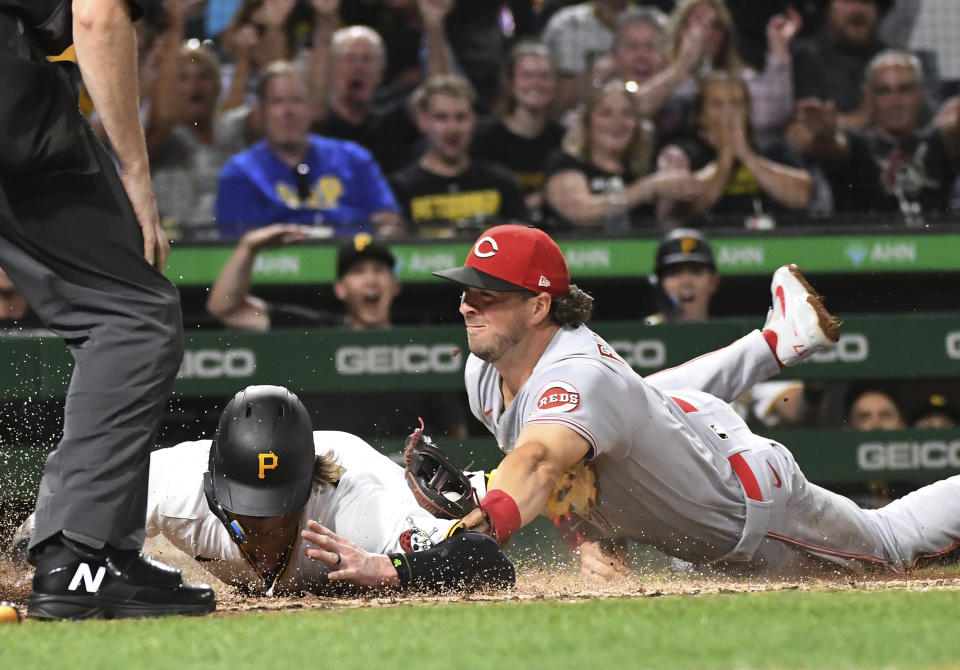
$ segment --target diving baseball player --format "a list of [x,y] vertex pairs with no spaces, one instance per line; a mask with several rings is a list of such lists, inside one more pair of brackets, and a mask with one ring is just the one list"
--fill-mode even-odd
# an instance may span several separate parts
[[486,536],[464,530],[458,520],[436,519],[419,506],[404,480],[403,469],[352,434],[329,431],[311,431],[308,413],[295,395],[278,386],[252,386],[238,393],[223,411],[214,440],[185,443],[153,454],[147,519],[147,537],[160,533],[224,582],[267,595],[329,591],[329,581],[345,581],[356,585],[428,588],[457,590],[514,584],[513,563]]
[[[152,453],[146,525],[147,538],[161,535],[219,579],[252,594],[339,593],[332,581],[356,586],[442,590],[469,590],[486,586],[507,587],[514,583],[513,563],[489,537],[464,529],[458,519],[437,519],[420,507],[404,480],[404,469],[354,435],[333,431],[312,431],[307,411],[295,395],[278,386],[251,386],[237,393],[222,412],[214,439],[184,443]],[[24,538],[30,531],[29,520],[17,533]],[[472,483],[483,491],[482,472]]]
[[[562,252],[543,231],[522,226],[505,225],[490,229],[475,242],[463,267],[434,273],[464,286],[461,308],[471,352],[464,375],[473,414],[489,428],[505,455],[479,508],[464,518],[467,526],[488,532],[501,543],[541,512],[565,470],[585,459],[594,467],[597,494],[594,503],[573,511],[595,537],[629,537],[693,564],[713,564],[725,568],[786,573],[840,566],[855,569],[871,564],[902,572],[924,557],[940,554],[960,546],[960,477],[953,477],[918,490],[878,510],[863,510],[851,501],[808,482],[786,447],[750,432],[739,416],[725,403],[739,391],[741,370],[730,370],[714,384],[686,385],[682,368],[646,381],[630,368],[602,338],[586,327],[593,300],[572,284]],[[770,366],[795,364],[835,341],[837,324],[794,265],[777,270],[772,283],[774,306],[762,333]]]

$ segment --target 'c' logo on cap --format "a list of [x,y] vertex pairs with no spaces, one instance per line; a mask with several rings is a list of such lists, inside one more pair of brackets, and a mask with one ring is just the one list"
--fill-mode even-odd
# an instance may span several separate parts
[[[477,241],[474,247],[474,255],[480,258],[486,258],[494,256],[499,250],[496,242],[491,236],[484,236]],[[484,243],[488,243],[491,249],[488,251],[481,251],[481,247]]]

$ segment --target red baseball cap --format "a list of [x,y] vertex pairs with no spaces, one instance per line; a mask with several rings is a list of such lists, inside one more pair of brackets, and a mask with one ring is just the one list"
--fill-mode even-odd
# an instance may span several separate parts
[[536,293],[545,292],[555,298],[566,294],[570,284],[570,276],[563,254],[555,242],[542,230],[532,227],[514,224],[507,224],[490,228],[476,241],[468,255],[463,267],[434,272],[436,276],[468,286],[496,291],[516,291],[527,290]]

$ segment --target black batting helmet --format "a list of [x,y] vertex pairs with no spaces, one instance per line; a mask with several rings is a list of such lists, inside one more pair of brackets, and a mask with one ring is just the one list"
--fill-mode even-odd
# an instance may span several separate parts
[[209,454],[209,465],[205,483],[208,501],[214,510],[215,505],[232,513],[260,517],[283,516],[299,510],[306,504],[312,488],[315,459],[311,422],[307,411],[295,394],[280,386],[259,385],[248,387],[236,394],[223,410]]

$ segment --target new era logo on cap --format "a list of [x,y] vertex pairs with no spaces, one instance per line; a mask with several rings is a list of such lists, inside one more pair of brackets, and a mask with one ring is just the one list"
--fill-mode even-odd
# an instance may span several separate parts
[[569,272],[561,250],[547,234],[536,228],[513,224],[493,227],[477,240],[468,254],[464,267],[432,273],[437,276],[468,286],[497,291],[511,291],[528,290],[536,293],[545,291],[553,297],[560,297],[566,293],[570,284]]

